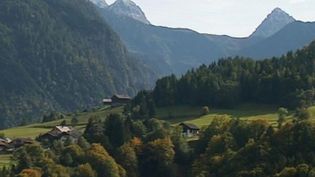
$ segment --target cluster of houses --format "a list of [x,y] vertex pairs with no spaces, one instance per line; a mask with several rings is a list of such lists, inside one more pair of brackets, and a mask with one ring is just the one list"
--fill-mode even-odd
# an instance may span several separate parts
[[[77,142],[78,140],[82,135],[82,133],[72,127],[68,126],[55,126],[54,128],[46,133],[40,135],[37,139],[37,141],[42,142],[52,142],[56,140],[60,140],[64,142],[67,140],[71,140],[73,142]],[[18,148],[28,144],[32,144],[36,142],[35,141],[29,138],[19,138],[12,140],[8,138],[0,138],[0,153],[9,153],[13,152]],[[182,135],[186,137],[192,137],[198,135],[200,130],[196,125],[189,123],[182,123],[178,125],[181,126],[183,130]]]
[[[42,142],[53,142],[54,140],[58,140],[65,141],[70,139],[71,141],[75,142],[79,141],[78,140],[82,135],[82,133],[75,129],[71,127],[65,126],[57,126],[53,128],[53,129],[46,133],[40,135],[37,139],[37,141]],[[0,154],[11,153],[13,152],[20,147],[24,146],[24,145],[36,143],[33,139],[29,138],[19,138],[11,140],[12,139],[6,138],[0,138]]]
[[[42,134],[39,135],[36,140],[40,142],[54,142],[52,141],[58,140],[65,141],[70,139],[71,141],[75,142],[79,141],[78,140],[82,135],[82,133],[72,127],[68,126],[56,126],[46,133]],[[3,137],[4,138],[0,138],[0,154],[3,153],[9,153],[13,152],[18,148],[28,144],[32,144],[36,142],[33,139],[29,138],[19,138],[11,140],[11,139]],[[127,104],[131,102],[131,98],[132,97],[115,94],[117,95],[114,95],[110,98],[103,99],[103,104],[109,106],[113,107],[122,106]]]
[[11,140],[12,139],[6,138],[0,138],[0,153],[9,153],[14,151],[18,148],[23,146],[27,144],[31,144],[35,142],[32,139],[28,138],[19,138]]
[[[69,126],[56,126],[46,133],[42,134],[39,135],[36,140],[40,142],[52,142],[56,140],[67,141],[65,140],[70,140],[73,142],[77,142],[78,140],[82,135],[83,134],[74,128]],[[36,142],[35,141],[29,138],[19,138],[12,140],[8,138],[0,138],[0,153],[8,153],[13,152],[18,148],[28,144],[32,144]],[[126,96],[119,95],[115,95],[110,98],[104,99],[103,102],[104,105],[108,105],[114,107],[121,106],[130,103],[131,99],[130,97]],[[181,126],[183,131],[182,135],[186,137],[190,137],[197,136],[199,133],[200,129],[195,125],[190,123],[187,123],[183,122],[185,123],[180,123],[179,126]]]
[[55,126],[53,129],[46,133],[39,135],[39,137],[37,139],[38,141],[43,142],[52,142],[56,140],[58,140],[65,141],[70,139],[71,141],[75,142],[79,141],[78,140],[82,135],[82,133],[72,127],[68,126]]

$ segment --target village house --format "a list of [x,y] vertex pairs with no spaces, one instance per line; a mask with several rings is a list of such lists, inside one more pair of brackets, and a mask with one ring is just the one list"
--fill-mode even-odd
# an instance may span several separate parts
[[190,137],[195,136],[199,134],[200,128],[197,126],[191,123],[183,123],[185,122],[179,124],[179,126],[181,126],[183,131],[182,134],[187,137]]
[[34,140],[30,138],[18,138],[13,140],[12,140],[9,144],[11,148],[16,149],[25,145],[29,144],[33,144],[34,142]]
[[2,137],[1,139],[0,137],[0,142],[6,143],[10,143],[12,140],[10,138]]
[[5,137],[1,138],[0,139],[0,153],[3,153],[7,151],[8,148],[9,150],[9,143],[12,141],[8,138],[3,138]]
[[35,142],[32,139],[28,138],[19,138],[12,140],[8,138],[0,138],[0,153],[5,153],[12,152],[21,147],[28,144],[32,144]]
[[113,107],[122,106],[127,104],[131,102],[131,97],[127,96],[119,95],[116,94],[114,95],[110,98],[103,99],[103,101],[102,101],[104,105],[109,105]]
[[0,153],[6,151],[7,147],[8,149],[8,144],[0,141]]
[[75,142],[79,139],[82,134],[80,132],[73,128],[69,126],[57,126],[48,132],[44,134],[42,134],[36,139],[39,140],[41,142],[45,142],[43,141],[49,142],[53,142],[54,140],[58,140],[65,141],[70,138],[72,140]]

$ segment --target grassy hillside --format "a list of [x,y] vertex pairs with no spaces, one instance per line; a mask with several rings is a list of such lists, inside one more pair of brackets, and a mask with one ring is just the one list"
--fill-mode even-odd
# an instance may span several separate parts
[[[63,119],[62,119],[50,122],[33,124],[25,126],[17,127],[4,130],[0,131],[0,133],[4,133],[7,137],[14,138],[27,137],[32,138],[36,138],[39,134],[44,133],[48,131],[53,127],[57,125],[60,125],[62,121],[66,120],[68,124],[70,124],[72,115],[68,115]],[[76,115],[78,118],[79,122],[77,128],[81,130],[83,130],[83,129],[87,123],[89,118],[92,117],[104,118],[108,115],[112,113],[119,113],[123,112],[121,107],[117,108],[109,109],[103,108],[99,108],[89,112],[85,112],[79,113]]]
[[[209,115],[201,115],[201,108],[199,107],[180,106],[163,108],[157,110],[157,118],[169,121],[174,125],[178,124],[182,122],[188,122],[193,123],[200,127],[206,126],[211,123],[214,118],[238,118],[251,121],[261,119],[266,120],[273,125],[276,126],[277,122],[277,108],[272,106],[262,105],[252,105],[241,105],[234,109],[210,109]],[[49,131],[53,127],[60,124],[65,119],[69,125],[70,124],[72,115],[68,115],[63,119],[59,120],[45,123],[40,123],[24,126],[12,128],[0,131],[2,133],[11,138],[27,137],[34,138],[40,134]],[[97,117],[103,119],[108,115],[112,113],[122,113],[123,108],[121,107],[110,109],[100,108],[87,112],[82,112],[76,114],[79,120],[77,128],[82,131],[87,123],[89,118],[93,117]],[[315,116],[315,106],[309,108],[312,115],[312,121],[315,121],[314,114]],[[288,120],[291,120],[293,112],[290,112],[290,116],[288,116]]]
[[[164,108],[158,110],[158,117],[165,120],[169,120],[173,124],[177,124],[182,122],[186,122],[193,123],[200,127],[209,125],[214,118],[239,118],[243,120],[247,120],[250,121],[262,119],[267,121],[274,126],[276,126],[278,117],[277,111],[277,107],[265,105],[256,105],[253,104],[249,105],[241,105],[233,109],[210,109],[209,115],[201,115],[201,109],[203,108],[197,107],[181,106]],[[308,108],[312,116],[311,121],[315,123],[315,106]],[[294,112],[291,111],[289,117],[288,115],[287,120],[291,120]]]
[[3,166],[8,166],[12,165],[12,162],[11,157],[13,157],[9,154],[0,154],[0,168],[5,167]]

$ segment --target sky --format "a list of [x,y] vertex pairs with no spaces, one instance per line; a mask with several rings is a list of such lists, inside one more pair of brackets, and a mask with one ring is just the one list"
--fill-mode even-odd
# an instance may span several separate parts
[[[155,25],[172,27],[189,28],[202,33],[215,34],[226,34],[231,36],[240,37],[249,36],[263,20],[274,8],[278,7],[285,11],[296,19],[304,21],[315,21],[315,0],[132,0],[141,7],[150,22]],[[110,4],[116,0],[105,0]]]

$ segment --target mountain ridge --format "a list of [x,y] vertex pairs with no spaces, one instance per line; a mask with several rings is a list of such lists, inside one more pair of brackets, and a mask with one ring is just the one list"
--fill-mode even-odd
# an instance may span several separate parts
[[[197,67],[202,64],[208,64],[220,58],[247,54],[244,50],[264,41],[273,36],[272,34],[270,37],[250,35],[249,37],[240,38],[223,35],[202,34],[189,29],[179,28],[174,28],[144,24],[126,16],[118,16],[106,9],[99,9],[104,18],[119,35],[126,45],[129,51],[143,60],[141,61],[150,67],[161,76],[173,73],[179,75],[191,68]],[[278,56],[284,54],[290,50],[295,50],[304,46],[304,44],[310,41],[313,35],[308,30],[304,39],[309,35],[309,39],[298,44],[304,43],[303,45],[295,45],[295,47],[283,48],[282,53],[277,53]],[[270,17],[278,14],[291,17],[289,15],[281,10],[276,8],[265,18],[270,20]],[[278,43],[285,43],[285,39],[279,39]],[[279,29],[271,31],[273,33],[277,33]],[[299,37],[296,33],[294,37]],[[124,28],[128,25],[128,29]]]
[[237,53],[242,56],[246,56],[258,59],[268,58],[277,56],[278,57],[285,54],[289,51],[294,51],[302,48],[306,46],[314,40],[315,40],[315,22],[308,22],[296,21],[289,24],[273,35],[251,46],[242,49],[242,50]]

